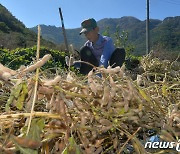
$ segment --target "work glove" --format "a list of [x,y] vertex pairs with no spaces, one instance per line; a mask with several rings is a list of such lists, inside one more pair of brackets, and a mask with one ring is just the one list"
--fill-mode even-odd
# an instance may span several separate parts
[[74,65],[74,61],[75,61],[74,57],[71,57],[70,55],[70,59],[67,55],[65,58],[66,65],[69,66],[73,66]]
[[[74,65],[75,63],[73,62],[78,61],[80,60],[80,56],[78,51],[74,49],[73,45],[71,43],[70,45],[70,51],[69,51],[71,56],[70,57],[66,56],[65,59],[66,65],[69,67]],[[79,66],[80,65],[76,66],[79,67]]]

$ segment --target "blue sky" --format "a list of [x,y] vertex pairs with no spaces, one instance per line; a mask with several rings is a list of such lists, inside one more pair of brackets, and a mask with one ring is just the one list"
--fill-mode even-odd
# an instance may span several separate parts
[[[99,20],[105,18],[119,18],[125,16],[133,16],[141,20],[146,20],[146,0],[0,0],[0,3],[8,9],[14,16],[25,24],[29,28],[41,24],[50,25],[54,25],[58,27],[62,25],[61,24],[58,9],[60,6],[62,9],[64,20],[65,28],[76,28],[80,27],[80,24],[82,20],[93,17],[98,21]],[[150,0],[150,18],[163,20],[165,17],[176,16],[180,16],[180,0]]]

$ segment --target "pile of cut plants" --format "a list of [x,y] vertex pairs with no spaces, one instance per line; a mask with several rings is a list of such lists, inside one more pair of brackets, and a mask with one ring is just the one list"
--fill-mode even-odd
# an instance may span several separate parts
[[[1,106],[0,111],[0,126],[1,130],[0,147],[0,153],[11,154],[17,153],[30,154],[57,154],[61,153],[66,154],[77,154],[126,153],[135,153],[139,154],[152,153],[178,153],[180,130],[180,64],[177,60],[170,62],[166,60],[161,61],[157,58],[152,58],[150,53],[141,60],[141,67],[145,71],[141,74],[137,74],[137,80],[132,80],[128,75],[124,66],[112,68],[94,67],[87,76],[78,75],[71,71],[56,70],[56,73],[52,73],[47,70],[41,70],[41,67],[53,57],[49,53],[41,59],[34,62],[30,66],[21,67],[17,70],[13,70],[1,64],[0,67],[0,102]],[[145,145],[149,140],[152,135],[148,132],[152,132],[159,137],[159,140],[165,142],[174,142],[174,147],[166,149],[155,149],[145,148]]]
[[[14,154],[18,153],[29,154],[99,154],[106,153],[110,154],[133,153],[141,154],[150,153],[178,153],[180,150],[179,136],[180,136],[180,72],[180,65],[178,58],[172,62],[166,60],[162,61],[157,58],[153,58],[151,54],[144,57],[141,61],[140,65],[142,73],[136,74],[137,80],[132,80],[125,66],[112,68],[95,67],[85,76],[73,72],[70,68],[66,71],[58,68],[53,73],[48,69],[40,69],[52,58],[52,54],[45,54],[40,60],[40,27],[38,27],[38,37],[36,59],[31,62],[28,66],[22,66],[15,70],[10,69],[6,65],[0,64],[0,131],[1,135],[0,140],[0,153],[7,154]],[[174,143],[166,148],[158,148],[147,147],[148,142],[152,143],[156,143],[156,147],[158,143]],[[157,138],[154,142],[151,138]]]

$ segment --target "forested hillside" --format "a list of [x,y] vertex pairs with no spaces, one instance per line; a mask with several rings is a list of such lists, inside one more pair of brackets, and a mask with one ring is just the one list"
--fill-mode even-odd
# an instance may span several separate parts
[[[5,7],[0,4],[0,45],[6,48],[13,49],[19,47],[30,47],[34,45],[36,45],[37,36],[36,33],[33,32],[26,28],[24,24],[13,16]],[[42,42],[42,45],[53,48],[57,46],[55,44],[48,41],[42,39],[41,44]]]
[[156,46],[160,46],[163,50],[164,49],[171,51],[180,51],[180,16],[176,16],[178,17],[171,17],[165,18],[161,24],[160,24],[155,28],[151,31],[152,39],[152,44]]

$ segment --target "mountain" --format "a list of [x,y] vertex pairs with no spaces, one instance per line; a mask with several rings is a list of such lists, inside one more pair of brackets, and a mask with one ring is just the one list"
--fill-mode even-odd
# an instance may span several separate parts
[[[30,47],[37,44],[37,26],[30,29],[26,28],[24,24],[13,16],[5,7],[0,4],[0,47],[1,45],[7,48],[12,49],[19,47]],[[135,47],[134,55],[140,55],[145,54],[146,26],[146,21],[142,21],[134,17],[128,16],[120,18],[105,18],[96,22],[100,28],[100,33],[108,32],[115,42],[116,40],[115,33],[119,33],[120,36],[124,30],[128,32],[128,43]],[[150,19],[150,23],[151,49],[156,50],[165,50],[169,52],[175,51],[178,52],[180,51],[180,15],[175,17],[166,17],[163,21],[155,19]],[[62,28],[60,27],[41,25],[41,34],[43,39],[41,39],[41,45],[54,49],[63,49],[64,37],[63,39]],[[73,44],[77,50],[83,45],[86,40],[85,35],[79,35],[81,27],[73,29],[66,29],[67,38],[69,44]]]
[[[36,45],[37,39],[37,34],[26,28],[24,24],[13,16],[5,7],[0,4],[0,46],[4,46],[6,48],[13,49],[19,47],[30,47]],[[41,42],[42,45],[52,48],[57,46],[55,44],[46,40],[42,39]]]
[[[42,30],[41,32],[42,36],[44,39],[49,40],[57,44],[61,44],[64,43],[64,39],[62,29],[61,27],[50,26],[50,25],[48,26],[44,25],[40,25]],[[82,36],[79,35],[80,28],[75,28],[77,29],[66,29],[66,33],[68,41],[69,44],[73,44],[75,46],[79,48],[81,45],[82,47],[83,42],[85,42],[85,38],[82,34]],[[29,29],[33,31],[33,32],[37,33],[37,26]]]
[[163,20],[160,24],[151,31],[151,35],[153,36],[152,43],[155,46],[161,46],[161,48],[170,49],[176,51],[180,51],[180,16],[176,16],[178,17],[168,17]]
[[[105,18],[101,20],[100,19],[97,23],[100,28],[100,33],[107,31],[107,26],[108,28],[110,36],[113,38],[114,42],[115,40],[115,34],[117,30],[118,30],[121,35],[122,31],[128,31],[128,40],[131,44],[135,46],[135,50],[134,54],[139,55],[145,54],[146,26],[146,20],[142,21],[134,17],[128,16],[124,16],[126,17],[118,18]],[[169,17],[164,19],[163,21],[155,19],[150,19],[150,23],[149,27],[150,29],[151,45],[150,43],[151,49],[152,49],[156,50],[161,48],[162,50],[171,51],[180,51],[180,16],[176,16],[178,17]],[[57,44],[60,44],[64,42],[64,40],[62,32],[62,28],[60,27],[41,25],[42,31],[42,37],[48,40],[52,41]],[[67,38],[69,44],[73,44],[76,48],[80,48],[84,43],[86,40],[84,36],[79,35],[81,28],[78,28],[74,29],[66,29]],[[37,27],[34,27],[30,29],[37,33]]]

